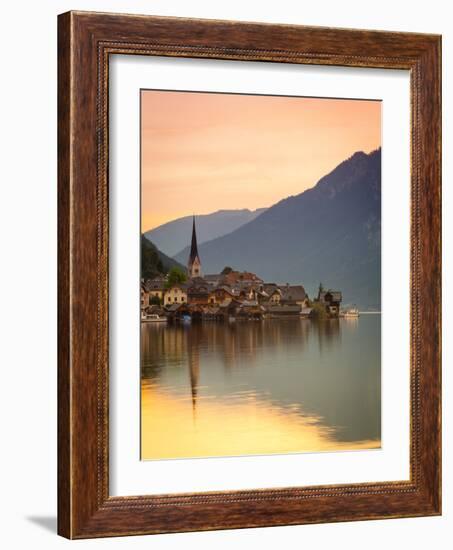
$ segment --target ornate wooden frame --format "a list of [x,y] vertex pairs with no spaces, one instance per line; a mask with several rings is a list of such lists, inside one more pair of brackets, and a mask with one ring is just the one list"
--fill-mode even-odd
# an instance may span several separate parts
[[[58,60],[58,148],[59,236],[58,290],[59,294],[58,397],[58,533],[69,538],[78,538],[249,527],[433,515],[441,514],[441,378],[440,363],[441,341],[441,80],[441,37],[432,35],[324,28],[79,12],[71,12],[58,16]],[[410,481],[171,495],[123,497],[109,497],[108,436],[108,99],[109,55],[128,54],[171,56],[398,69],[410,70],[411,90],[411,418]]]

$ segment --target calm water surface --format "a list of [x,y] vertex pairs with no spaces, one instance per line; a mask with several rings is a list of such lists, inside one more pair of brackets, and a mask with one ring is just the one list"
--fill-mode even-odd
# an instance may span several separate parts
[[142,444],[142,459],[282,453],[380,448],[381,429],[380,382],[380,315],[363,315],[358,319],[346,319],[317,322],[301,319],[246,321],[227,324],[216,322],[189,325],[143,324],[141,328]]

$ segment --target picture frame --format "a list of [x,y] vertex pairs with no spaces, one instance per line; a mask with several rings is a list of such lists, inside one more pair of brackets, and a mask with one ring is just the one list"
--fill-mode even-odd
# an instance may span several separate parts
[[[69,12],[58,16],[58,457],[58,534],[71,539],[144,534],[425,516],[441,514],[441,73],[441,37],[436,35],[312,27],[81,12]],[[134,496],[111,496],[109,490],[109,83],[109,60],[112,55],[160,56],[245,61],[407,70],[410,74],[411,124],[410,340],[410,480],[373,482],[335,485]]]

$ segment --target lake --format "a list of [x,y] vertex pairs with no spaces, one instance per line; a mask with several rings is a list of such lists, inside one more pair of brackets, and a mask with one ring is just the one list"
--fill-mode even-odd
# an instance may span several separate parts
[[380,336],[381,318],[380,314],[368,314],[356,319],[316,321],[305,319],[272,319],[261,321],[238,321],[234,323],[209,322],[185,325],[181,324],[148,323],[141,326],[141,459],[151,459],[293,453],[379,448],[381,444],[381,340]]

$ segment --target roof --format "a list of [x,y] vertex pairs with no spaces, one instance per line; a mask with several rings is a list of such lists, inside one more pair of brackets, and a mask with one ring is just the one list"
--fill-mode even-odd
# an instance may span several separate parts
[[281,295],[281,291],[280,289],[276,283],[265,283],[263,286],[265,292],[270,296],[271,296],[276,292],[280,293]]
[[331,295],[328,301],[341,302],[342,300],[342,295],[341,291],[338,291],[330,289],[329,290],[320,292],[318,297],[319,301],[323,302],[327,300],[326,299],[327,295]]
[[188,286],[187,283],[175,283],[165,289],[165,291],[169,291],[175,288],[178,288],[182,290],[183,291],[187,291]]
[[204,277],[205,280],[209,282],[215,282],[220,281],[223,277],[223,275],[221,274],[205,274]]
[[158,280],[154,279],[152,280],[148,280],[145,285],[145,287],[147,291],[156,290],[164,290],[165,286],[165,280]]
[[191,286],[197,286],[202,285],[207,286],[208,284],[204,277],[193,277],[195,278],[191,278],[188,283],[190,287]]
[[330,290],[330,288],[326,293],[325,291],[325,296],[327,296],[329,294],[331,296],[331,300],[335,302],[339,302],[342,301],[342,295],[341,291]]
[[166,307],[167,311],[174,312],[178,310],[183,304],[179,304],[175,303],[176,304],[172,304]]
[[195,222],[195,216],[193,216],[193,223],[192,234],[191,247],[189,259],[189,264],[193,263],[197,257],[199,258],[198,250],[197,245],[197,240]]
[[229,286],[225,285],[219,285],[212,290],[212,292],[215,292],[221,290],[233,296],[236,294],[234,292]]
[[199,278],[197,278],[197,280],[192,279],[188,285],[187,288],[187,292],[192,294],[196,293],[201,294],[199,293],[208,294],[209,292],[209,284],[204,281],[203,279]]
[[307,296],[304,287],[301,285],[288,285],[280,288],[282,295],[282,299],[286,301],[300,301],[305,300]]
[[224,276],[224,280],[228,283],[236,283],[249,282],[247,283],[254,282],[262,282],[262,279],[255,274],[250,272],[243,271],[245,272],[234,271],[234,270]]

